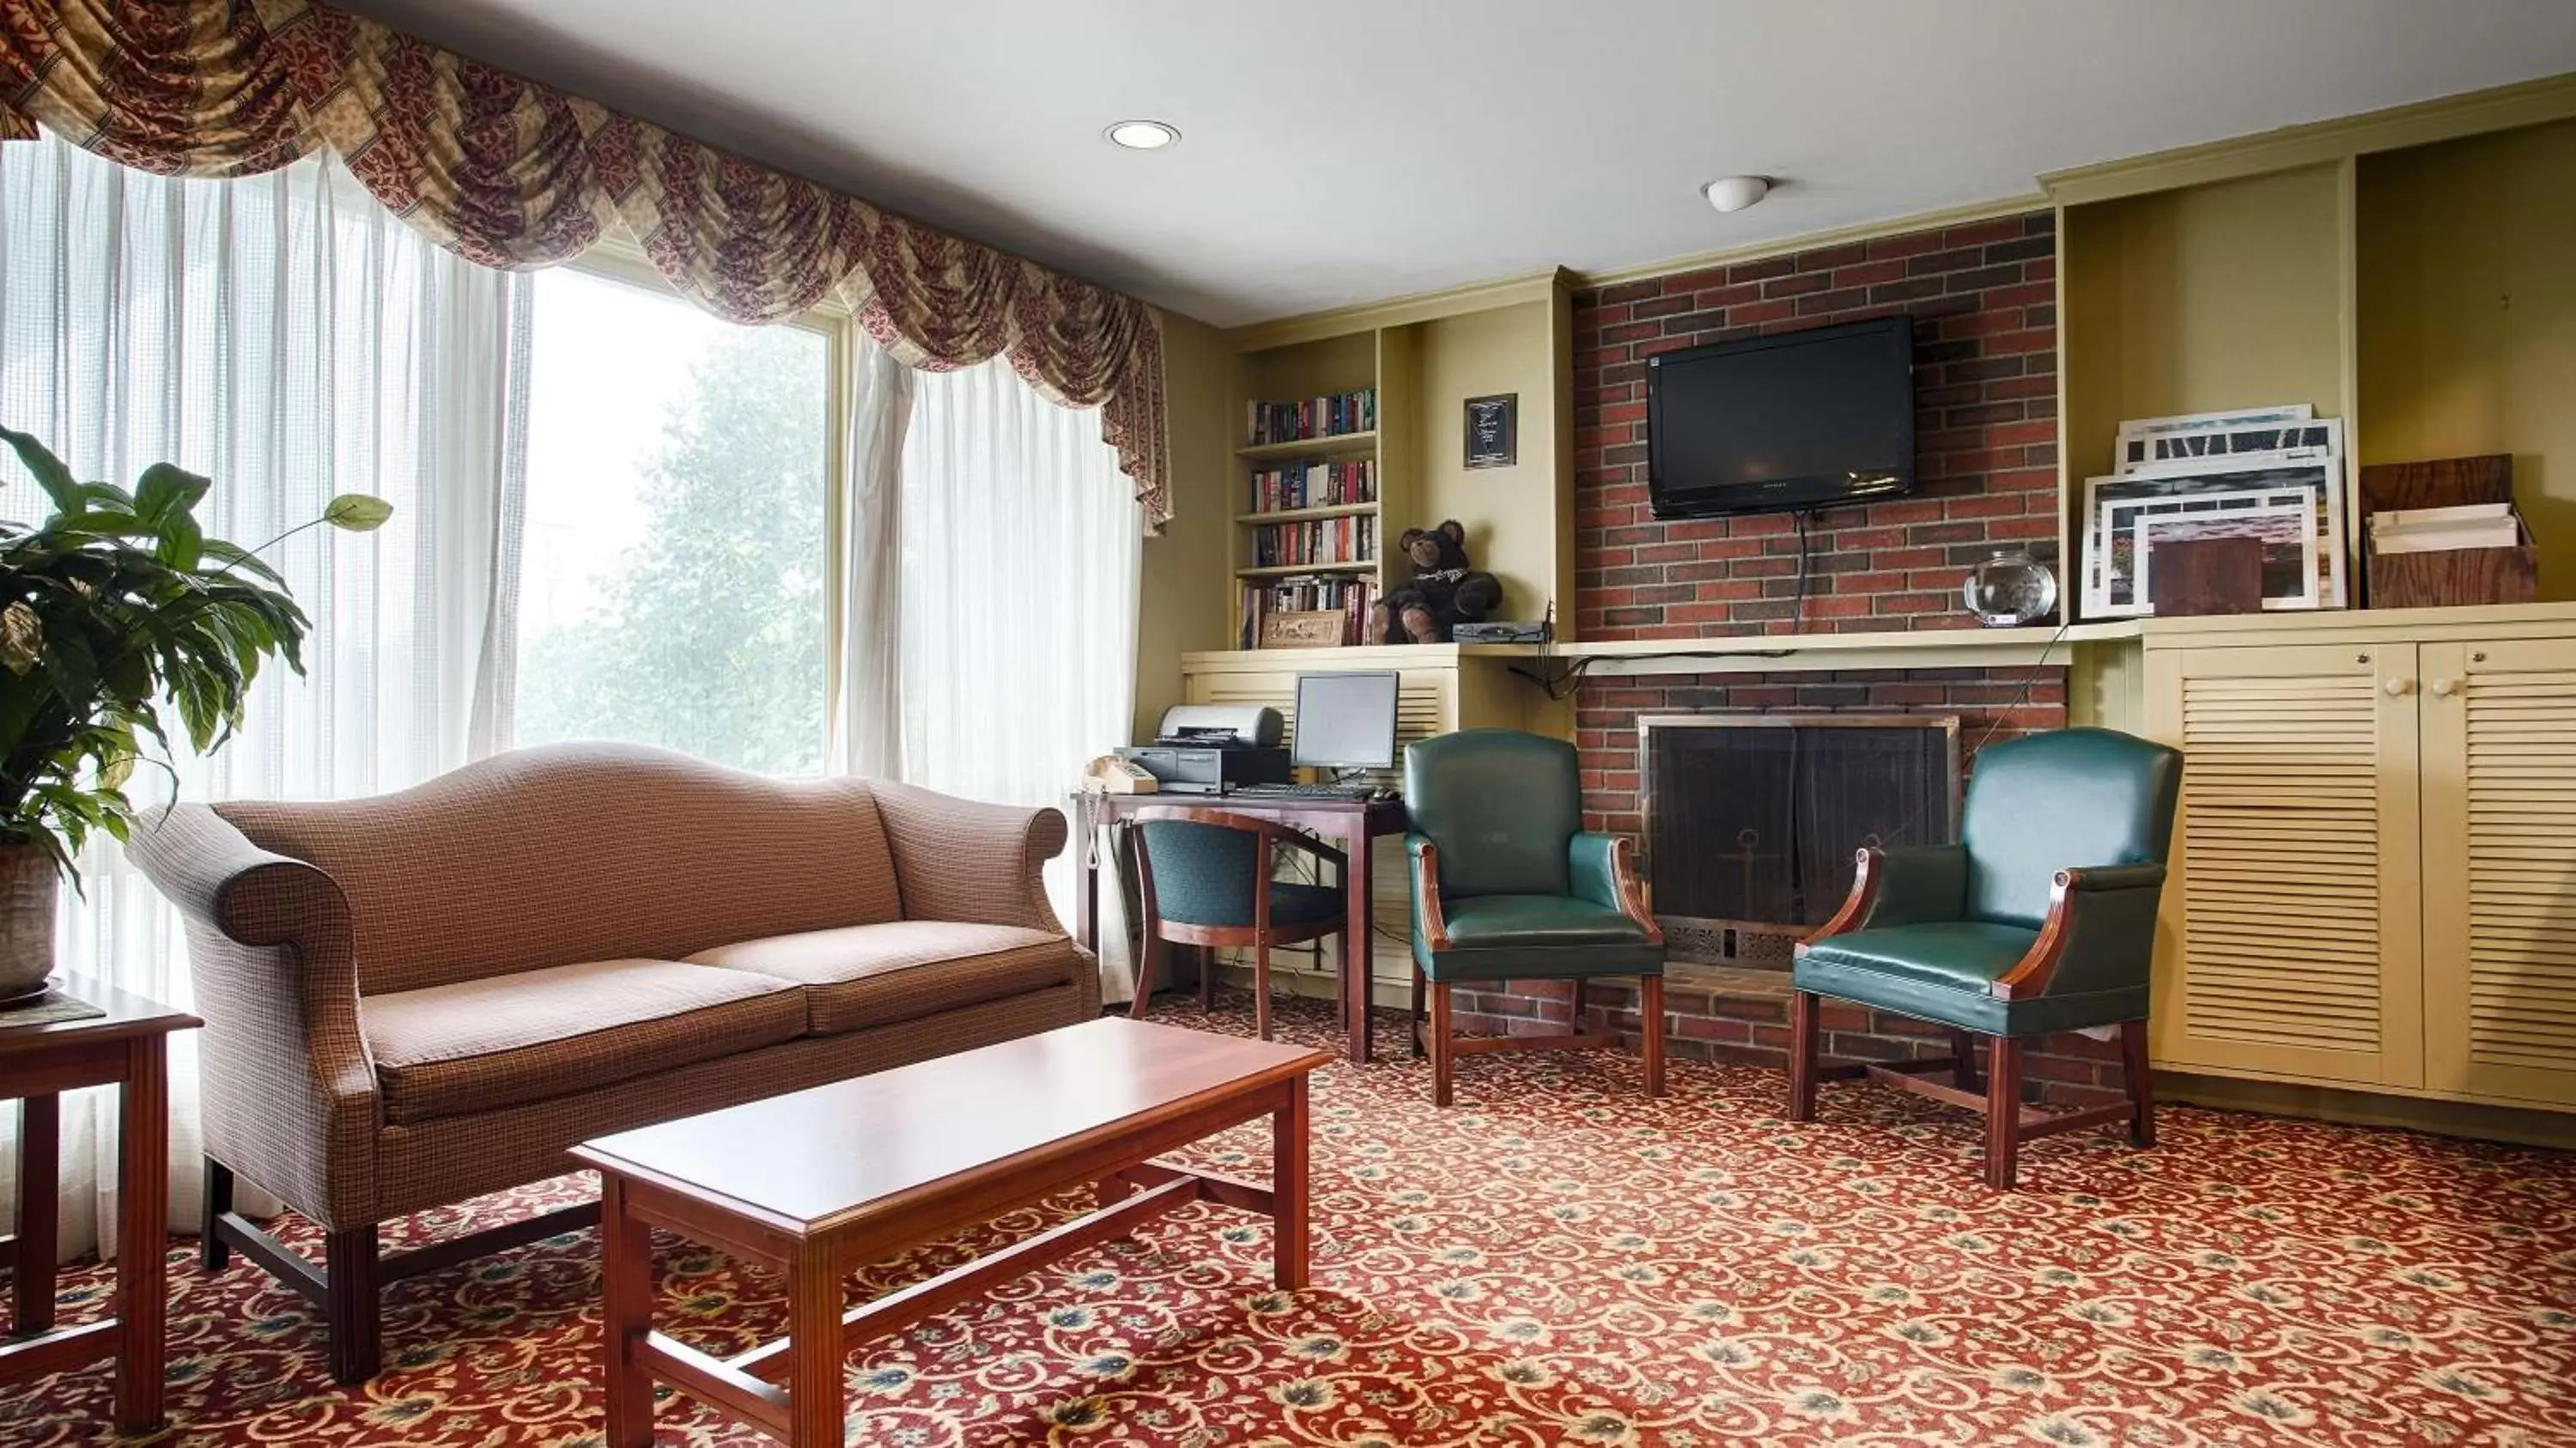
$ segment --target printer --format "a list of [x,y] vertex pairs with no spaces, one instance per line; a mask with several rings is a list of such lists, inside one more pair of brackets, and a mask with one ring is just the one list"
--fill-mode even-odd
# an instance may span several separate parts
[[1159,792],[1171,794],[1218,794],[1242,785],[1287,783],[1290,779],[1289,750],[1280,743],[1285,724],[1278,709],[1254,705],[1178,705],[1164,712],[1152,744],[1120,747],[1116,754],[1154,774]]

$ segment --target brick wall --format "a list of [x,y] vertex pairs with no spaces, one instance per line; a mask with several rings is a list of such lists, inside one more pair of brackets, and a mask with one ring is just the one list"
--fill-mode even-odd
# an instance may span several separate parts
[[1965,570],[1995,546],[2055,542],[2057,521],[2055,257],[2052,218],[2040,212],[1579,292],[1574,301],[1578,630],[1588,640],[1793,631],[1797,545],[1790,516],[1780,513],[1657,523],[1647,511],[1646,358],[1679,348],[1905,312],[1915,317],[1918,492],[1906,498],[1818,514],[1804,621],[1810,631],[1969,626],[1956,592]]
[[[1902,312],[1915,316],[1918,492],[1906,498],[1819,514],[1810,530],[1813,562],[1802,626],[1818,632],[1975,626],[1958,607],[1964,572],[1995,547],[2055,542],[2057,526],[2055,255],[2051,216],[2040,212],[1580,292],[1575,300],[1577,443],[1577,619],[1582,639],[1682,638],[1797,631],[1797,539],[1787,514],[1656,522],[1647,511],[1646,359],[1661,351]],[[1641,827],[1634,721],[1639,714],[1724,709],[1958,713],[1964,749],[2066,722],[2063,668],[1593,677],[1575,699],[1588,828],[1635,834]],[[1667,986],[1670,1050],[1682,1057],[1785,1068],[1788,988],[1784,973],[1676,965]],[[2116,1044],[2058,1035],[2027,1057],[2028,1094],[2057,1104],[2097,1105],[2118,1099],[2122,1081]],[[1831,1002],[1824,1010],[1827,1055],[1841,1059],[1899,1059],[1948,1053],[1946,1032],[1918,1021]],[[1459,992],[1460,1030],[1500,1034],[1563,1028],[1573,1013],[1570,985],[1541,980]],[[1635,1036],[1634,990],[1607,981],[1589,989],[1587,1018]]]

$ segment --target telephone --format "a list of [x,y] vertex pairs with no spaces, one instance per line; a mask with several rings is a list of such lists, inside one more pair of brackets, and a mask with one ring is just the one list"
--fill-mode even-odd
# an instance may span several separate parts
[[1147,794],[1157,792],[1158,784],[1156,777],[1142,766],[1113,755],[1104,755],[1093,760],[1086,770],[1085,785],[1105,793],[1126,794]]

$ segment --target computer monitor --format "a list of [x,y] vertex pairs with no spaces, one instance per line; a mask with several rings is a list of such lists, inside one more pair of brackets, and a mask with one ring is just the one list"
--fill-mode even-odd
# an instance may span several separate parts
[[1392,768],[1396,762],[1396,736],[1400,675],[1394,671],[1300,673],[1297,678],[1291,763],[1300,767],[1353,770]]

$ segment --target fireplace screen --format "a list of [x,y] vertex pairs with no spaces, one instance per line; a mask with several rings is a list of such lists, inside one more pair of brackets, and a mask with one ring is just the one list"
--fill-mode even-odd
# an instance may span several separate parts
[[1959,785],[1957,717],[1828,714],[1654,715],[1639,720],[1648,869],[1656,914],[1685,924],[1787,933],[1820,924],[1839,906],[1853,882],[1855,851],[1866,845],[1944,843],[1956,840]]

